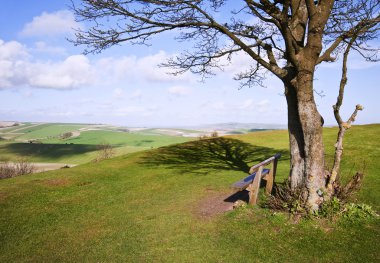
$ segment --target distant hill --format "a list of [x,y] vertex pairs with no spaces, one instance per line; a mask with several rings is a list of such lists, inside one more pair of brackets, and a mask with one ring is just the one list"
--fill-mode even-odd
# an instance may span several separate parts
[[208,131],[220,131],[223,133],[229,134],[244,133],[263,130],[276,130],[287,129],[287,125],[283,124],[278,124],[256,123],[246,123],[228,122],[230,123],[226,123],[208,124],[190,127],[187,127],[195,130]]

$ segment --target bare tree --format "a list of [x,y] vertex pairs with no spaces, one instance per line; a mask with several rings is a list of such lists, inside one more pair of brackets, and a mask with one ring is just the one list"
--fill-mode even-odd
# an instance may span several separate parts
[[10,178],[22,175],[26,175],[34,173],[36,171],[36,167],[31,163],[23,159],[21,159],[15,162],[10,162],[0,163],[0,179]]
[[206,76],[215,73],[214,69],[223,67],[237,52],[244,53],[253,60],[250,68],[242,70],[236,77],[245,86],[261,84],[263,79],[263,73],[269,71],[282,81],[288,106],[288,124],[291,158],[291,163],[289,179],[293,190],[302,190],[306,201],[305,205],[312,211],[316,211],[324,200],[324,194],[329,180],[325,170],[325,161],[322,134],[323,119],[319,113],[314,98],[313,80],[317,64],[335,61],[338,54],[344,51],[347,46],[369,59],[378,50],[369,48],[367,44],[377,37],[379,26],[379,0],[351,0],[345,1],[323,0],[316,1],[312,0],[262,0],[258,1],[248,0],[233,1],[221,0],[184,0],[170,1],[148,0],[82,0],[79,5],[73,4],[73,9],[78,20],[88,22],[91,26],[87,29],[77,31],[75,44],[88,46],[84,53],[96,53],[123,42],[138,44],[147,44],[150,38],[167,31],[173,31],[178,33],[176,41],[193,41],[193,49],[183,51],[181,55],[171,59],[163,64],[174,69],[174,74],[180,74],[188,71]]
[[115,154],[115,150],[113,146],[111,144],[107,143],[102,143],[98,145],[97,146],[98,152],[97,156],[94,161],[97,162],[108,159],[112,158]]

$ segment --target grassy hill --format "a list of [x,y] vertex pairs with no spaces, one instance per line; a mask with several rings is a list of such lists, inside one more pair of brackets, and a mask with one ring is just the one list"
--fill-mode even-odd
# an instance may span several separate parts
[[[231,194],[228,186],[244,176],[247,167],[277,152],[283,155],[279,163],[277,183],[286,178],[289,164],[287,131],[267,131],[210,140],[194,141],[126,155],[95,164],[91,163],[65,169],[0,181],[0,262],[380,262],[379,250],[380,220],[354,222],[342,221],[335,224],[327,220],[320,222],[305,220],[295,223],[284,214],[271,212],[262,208],[244,208],[222,213],[217,206],[223,204],[223,200]],[[380,125],[354,126],[347,134],[342,176],[345,180],[357,170],[364,169],[366,174],[358,199],[371,205],[379,212],[380,206],[380,191],[379,172],[380,142],[377,137],[380,132]],[[325,133],[326,154],[331,162],[336,129],[328,128]]]

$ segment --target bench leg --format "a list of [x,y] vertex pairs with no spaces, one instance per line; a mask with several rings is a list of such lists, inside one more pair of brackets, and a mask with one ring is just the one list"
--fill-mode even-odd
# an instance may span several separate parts
[[270,195],[273,187],[273,180],[274,182],[273,173],[273,169],[271,169],[266,179],[267,183],[266,181],[266,188],[265,193],[268,195]]
[[247,190],[249,191],[249,203],[250,205],[254,205],[257,203],[257,199],[261,181],[262,173],[263,169],[262,165],[257,172],[255,177],[252,183],[248,186]]
[[272,164],[272,168],[270,170],[269,174],[267,176],[266,191],[265,191],[267,195],[270,195],[272,191],[274,180],[276,172],[277,164],[277,159],[275,159]]

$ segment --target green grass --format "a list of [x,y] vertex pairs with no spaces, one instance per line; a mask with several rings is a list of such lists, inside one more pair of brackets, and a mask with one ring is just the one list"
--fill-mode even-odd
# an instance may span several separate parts
[[64,140],[59,140],[55,139],[49,140],[45,140],[42,142],[49,143],[72,143],[76,144],[97,145],[101,143],[106,143],[117,146],[127,145],[146,148],[151,147],[158,147],[174,143],[179,143],[184,142],[190,140],[189,138],[181,137],[177,137],[161,135],[145,135],[137,133],[116,132],[110,131],[102,131],[89,131],[81,132],[80,136]]
[[170,136],[164,135],[146,135],[139,133],[130,133],[106,130],[93,130],[81,132],[80,136],[62,140],[58,136],[65,132],[74,131],[84,127],[84,125],[43,124],[38,126],[23,128],[24,135],[18,135],[17,140],[34,139],[41,138],[39,143],[32,143],[18,142],[3,140],[0,141],[0,161],[16,160],[23,158],[33,162],[56,162],[77,164],[86,163],[96,158],[97,154],[97,145],[104,143],[110,144],[116,148],[116,155],[120,155],[138,151],[150,149],[172,144],[180,143],[192,140],[192,138]]
[[5,128],[0,128],[0,133],[4,133],[13,132],[15,130],[17,130],[25,128],[32,126],[34,125],[31,123],[23,123],[21,124],[16,126],[12,126]]
[[49,137],[56,137],[66,132],[72,132],[80,129],[86,127],[86,125],[74,125],[66,124],[43,124],[36,126],[32,127],[28,127],[22,130],[18,131],[19,132],[24,132],[25,134],[18,137],[19,140],[42,139]]
[[[283,153],[279,166],[277,180],[285,179],[289,164],[286,131],[267,131],[209,141],[196,141],[122,156],[96,164],[92,163],[72,168],[10,179],[0,180],[0,262],[380,262],[379,246],[380,222],[376,220],[353,223],[342,222],[335,224],[328,222],[303,221],[294,225],[285,215],[272,213],[259,207],[236,210],[205,219],[199,215],[199,207],[210,197],[229,192],[229,185],[244,176],[246,167],[277,152]],[[343,177],[348,177],[353,166],[359,169],[365,159],[367,163],[366,176],[358,197],[359,201],[364,201],[378,209],[380,201],[378,173],[380,166],[377,160],[380,154],[380,143],[377,138],[380,131],[380,125],[367,126],[355,126],[347,133]],[[328,157],[332,152],[332,146],[335,139],[335,129],[325,129],[325,140]]]

